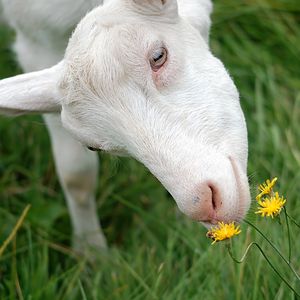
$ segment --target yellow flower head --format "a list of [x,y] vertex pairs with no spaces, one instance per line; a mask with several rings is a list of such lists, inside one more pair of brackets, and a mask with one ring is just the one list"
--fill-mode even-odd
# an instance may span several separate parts
[[279,215],[286,201],[284,198],[279,196],[278,192],[277,192],[274,194],[276,195],[269,198],[265,198],[262,202],[262,200],[259,200],[258,202],[260,206],[256,212],[256,214],[261,214],[262,217],[272,217]]
[[264,182],[264,183],[259,185],[259,188],[258,188],[260,192],[258,196],[257,194],[256,200],[259,201],[263,195],[269,195],[271,193],[274,186],[277,180],[277,177],[276,177],[270,181],[269,179]]
[[235,226],[235,224],[234,222],[227,224],[226,224],[223,222],[219,222],[217,226],[212,228],[212,229],[207,232],[207,237],[211,238],[213,240],[212,244],[216,243],[216,242],[232,238],[233,236],[238,235],[241,231],[239,226]]

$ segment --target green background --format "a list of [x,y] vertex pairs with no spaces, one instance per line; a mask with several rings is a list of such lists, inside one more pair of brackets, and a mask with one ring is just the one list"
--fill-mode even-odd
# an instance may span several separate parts
[[[91,264],[84,259],[74,256],[70,248],[71,240],[71,229],[69,216],[55,171],[46,129],[40,116],[31,116],[12,119],[0,117],[0,246],[9,235],[27,203],[33,204],[30,212],[14,243],[10,244],[0,259],[0,299],[130,299],[158,299],[169,300],[184,299],[296,299],[292,292],[274,273],[254,248],[244,263],[238,266],[231,260],[223,243],[212,246],[205,236],[206,230],[179,213],[174,202],[160,184],[143,166],[131,159],[117,158],[101,153],[101,168],[97,196],[97,208],[111,249],[107,255],[101,255]],[[241,103],[246,116],[249,134],[249,178],[254,196],[257,183],[273,176],[279,176],[278,188],[287,198],[287,209],[292,216],[299,221],[300,209],[299,197],[300,163],[300,6],[297,0],[222,0],[216,1],[211,36],[211,46],[214,53],[221,58],[235,80],[241,95]],[[253,230],[242,224],[242,234],[233,241],[234,252],[239,258],[250,241],[258,241],[277,268],[296,288],[295,279],[274,252]],[[8,77],[20,72],[10,49],[15,33],[0,24],[0,78]],[[252,208],[251,218],[286,255],[287,247],[286,228],[277,220],[263,220],[253,215]],[[292,260],[297,271],[300,272],[300,229],[292,225]]]

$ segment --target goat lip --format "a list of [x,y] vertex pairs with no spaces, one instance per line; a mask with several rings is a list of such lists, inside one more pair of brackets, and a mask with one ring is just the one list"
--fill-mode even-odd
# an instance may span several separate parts
[[235,224],[239,224],[241,221],[241,219],[237,219],[227,220],[223,219],[223,220],[218,219],[214,219],[212,220],[200,220],[199,222],[204,225],[207,229],[210,229],[218,225],[218,223],[222,222],[226,223],[230,223],[234,222]]
[[207,229],[211,229],[211,228],[216,226],[220,221],[218,220],[200,220],[199,222],[203,224]]

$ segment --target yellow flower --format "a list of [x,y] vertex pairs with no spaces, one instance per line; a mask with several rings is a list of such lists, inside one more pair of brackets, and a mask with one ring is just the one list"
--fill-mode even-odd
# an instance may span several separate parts
[[268,178],[265,183],[259,185],[259,188],[258,188],[260,192],[258,196],[257,194],[256,200],[259,201],[263,195],[269,195],[271,193],[274,186],[277,180],[277,177],[275,177],[271,182]]
[[277,192],[274,194],[276,195],[269,198],[265,198],[262,202],[262,200],[259,200],[258,202],[260,206],[257,211],[256,214],[261,214],[262,217],[266,217],[265,216],[274,218],[273,217],[278,215],[281,211],[286,201],[284,198],[279,196],[278,192]]
[[213,240],[212,244],[216,243],[216,242],[232,238],[234,235],[238,235],[241,231],[239,226],[235,226],[235,224],[234,222],[227,224],[226,224],[223,222],[219,222],[217,226],[212,228],[212,229],[207,232],[207,237],[211,238]]

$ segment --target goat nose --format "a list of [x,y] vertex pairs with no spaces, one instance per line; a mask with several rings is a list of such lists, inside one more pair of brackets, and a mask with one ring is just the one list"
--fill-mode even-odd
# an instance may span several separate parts
[[192,219],[199,221],[213,223],[217,223],[217,213],[222,205],[222,203],[219,190],[215,184],[210,183],[206,182],[199,185],[197,189],[197,195],[193,201],[193,206]]

